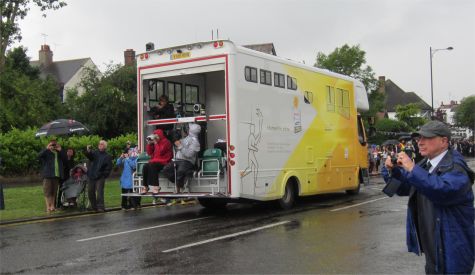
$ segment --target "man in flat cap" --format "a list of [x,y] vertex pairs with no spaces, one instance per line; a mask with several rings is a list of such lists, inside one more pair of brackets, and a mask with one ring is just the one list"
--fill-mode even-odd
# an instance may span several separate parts
[[388,158],[385,163],[382,173],[385,180],[388,184],[398,186],[396,193],[401,196],[409,196],[407,215],[407,241],[408,251],[419,255],[423,253],[426,259],[425,272],[429,274],[471,274],[475,260],[474,197],[472,189],[474,178],[474,172],[469,168],[461,155],[455,150],[449,147],[451,133],[449,128],[444,123],[437,121],[430,121],[424,125],[413,135],[417,141],[420,153],[425,158],[416,165],[404,152],[398,153],[396,165]]

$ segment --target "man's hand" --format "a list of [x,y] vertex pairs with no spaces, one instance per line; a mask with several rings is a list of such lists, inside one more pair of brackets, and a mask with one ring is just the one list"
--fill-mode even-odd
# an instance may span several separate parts
[[399,152],[397,160],[398,166],[404,167],[402,168],[410,173],[413,169],[415,164],[414,163],[410,157],[404,152]]

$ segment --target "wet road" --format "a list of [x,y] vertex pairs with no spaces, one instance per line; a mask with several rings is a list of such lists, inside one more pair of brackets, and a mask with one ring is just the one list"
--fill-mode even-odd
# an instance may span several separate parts
[[[372,184],[362,189],[360,194],[355,196],[336,194],[306,198],[295,208],[289,211],[279,210],[271,204],[234,204],[228,206],[228,210],[220,213],[210,212],[195,204],[181,206],[148,208],[133,212],[116,212],[27,224],[0,227],[0,261],[2,273],[52,274],[77,273],[138,273],[142,274],[163,273],[359,273],[414,274],[423,272],[424,259],[406,252],[405,241],[405,219],[407,198],[388,198],[381,194],[382,184],[376,184],[380,179],[374,179]],[[475,162],[471,161],[470,166],[474,167]]]

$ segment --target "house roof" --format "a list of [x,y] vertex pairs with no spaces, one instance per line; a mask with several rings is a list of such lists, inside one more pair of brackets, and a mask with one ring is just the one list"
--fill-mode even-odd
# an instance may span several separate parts
[[423,100],[414,92],[406,92],[399,87],[393,82],[389,78],[385,82],[385,92],[386,94],[385,105],[388,112],[396,112],[396,105],[406,105],[412,103],[418,104],[422,111],[427,111],[431,110],[431,106]]
[[52,75],[59,83],[66,84],[81,68],[91,58],[83,58],[81,59],[68,60],[60,61],[56,61],[46,68],[39,65],[39,61],[31,61],[30,64],[35,67],[40,66],[41,77],[45,77],[48,75]]
[[263,43],[265,44],[260,44],[244,45],[242,46],[256,51],[258,51],[262,52],[276,56],[276,53],[275,48],[273,43]]

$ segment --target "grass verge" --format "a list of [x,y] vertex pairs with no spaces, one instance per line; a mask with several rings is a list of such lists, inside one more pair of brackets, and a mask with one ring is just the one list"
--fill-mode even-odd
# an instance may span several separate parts
[[[4,188],[4,193],[5,209],[0,211],[0,221],[2,222],[19,219],[24,219],[41,217],[59,215],[63,215],[69,213],[77,213],[81,211],[74,209],[68,209],[56,211],[52,214],[47,214],[44,199],[42,185],[37,186],[15,187],[8,188]],[[104,194],[105,198],[105,204],[106,208],[120,207],[121,203],[121,188],[118,180],[113,180],[109,181],[106,181]],[[144,197],[142,200],[142,204],[152,203],[152,198],[148,197]]]

